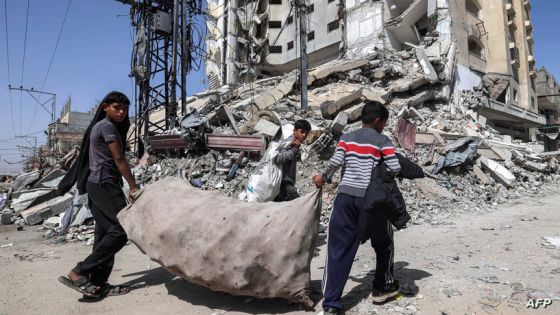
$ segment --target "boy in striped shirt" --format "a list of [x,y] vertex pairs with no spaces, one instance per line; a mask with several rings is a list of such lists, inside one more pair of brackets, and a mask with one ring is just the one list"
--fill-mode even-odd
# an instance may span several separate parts
[[[372,169],[383,159],[388,171],[396,175],[399,171],[400,167],[392,141],[382,133],[388,119],[389,113],[386,107],[377,102],[367,102],[362,110],[362,128],[342,136],[325,172],[321,175],[314,176],[313,181],[317,187],[322,187],[326,182],[330,183],[335,172],[342,167],[342,176],[328,228],[327,255],[323,280],[323,293],[324,297],[323,306],[325,314],[338,314],[342,309],[341,296],[350,272],[355,255],[360,244],[358,222],[359,212],[363,209],[365,193],[371,179]],[[374,302],[383,302],[397,294],[399,289],[398,282],[393,279],[393,238],[391,226],[387,218],[383,217],[375,223],[377,227],[372,238],[372,245],[376,253],[377,263],[372,298]]]

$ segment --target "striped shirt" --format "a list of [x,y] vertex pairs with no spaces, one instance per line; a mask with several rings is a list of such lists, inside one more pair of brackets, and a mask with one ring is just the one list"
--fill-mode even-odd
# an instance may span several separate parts
[[396,174],[400,171],[400,165],[395,154],[395,149],[391,140],[386,136],[371,128],[362,128],[342,136],[325,172],[323,173],[323,177],[326,182],[330,183],[335,172],[342,166],[342,179],[338,188],[338,192],[347,194],[358,197],[364,197],[366,191],[371,179],[371,174],[373,169],[382,159],[386,166],[389,172]]

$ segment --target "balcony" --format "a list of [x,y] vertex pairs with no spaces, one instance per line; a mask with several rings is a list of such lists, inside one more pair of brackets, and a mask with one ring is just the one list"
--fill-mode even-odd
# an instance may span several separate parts
[[514,49],[516,47],[516,43],[512,40],[510,41],[509,42],[509,47],[510,49]]
[[534,44],[534,36],[531,34],[529,34],[526,38],[528,43],[533,44]]
[[524,24],[526,29],[527,33],[531,33],[533,31],[533,27],[531,21],[529,20],[525,20]]
[[515,11],[513,7],[512,3],[506,3],[506,11],[508,15],[514,15],[515,13]]
[[525,108],[511,103],[504,103],[493,100],[489,100],[489,103],[483,103],[479,113],[490,119],[495,120],[509,121],[513,123],[524,123],[531,127],[541,126],[546,124],[546,119],[544,116]]
[[529,0],[524,0],[523,3],[523,4],[527,10],[531,10],[532,8],[532,7]]
[[533,56],[534,55],[528,55],[527,59],[528,59],[529,64],[533,65],[536,62]]

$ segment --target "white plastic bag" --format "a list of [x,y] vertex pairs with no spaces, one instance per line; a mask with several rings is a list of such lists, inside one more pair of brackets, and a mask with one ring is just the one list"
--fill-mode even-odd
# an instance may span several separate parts
[[249,178],[247,189],[247,202],[265,202],[274,200],[280,191],[282,176],[282,168],[274,163],[274,159],[278,153],[279,143],[277,142],[271,142],[260,163],[255,172]]

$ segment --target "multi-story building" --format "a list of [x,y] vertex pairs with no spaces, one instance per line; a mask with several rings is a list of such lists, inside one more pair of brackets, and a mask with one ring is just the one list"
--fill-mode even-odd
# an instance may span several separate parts
[[76,146],[80,146],[84,133],[92,120],[95,112],[95,109],[89,112],[81,112],[71,111],[71,105],[68,101],[62,111],[59,119],[55,123],[51,123],[48,128],[48,145],[51,153],[64,154],[68,152]]
[[560,128],[559,129],[560,121],[559,113],[560,111],[560,88],[554,76],[543,67],[537,71],[537,78],[536,82],[537,90],[539,111],[546,119],[546,126],[541,128],[546,151],[554,151],[559,150],[560,146],[559,136]]
[[535,80],[537,75],[535,67],[533,29],[530,17],[531,6],[529,0],[451,0],[450,9],[453,19],[453,33],[458,49],[457,76],[457,90],[471,89],[483,80],[487,86],[490,82],[491,96],[487,104],[483,104],[478,113],[487,118],[491,126],[503,133],[510,134],[515,137],[527,140],[533,136],[532,128],[542,126],[546,120],[539,114]]
[[[300,25],[296,5],[300,0],[249,0],[245,1],[233,0],[208,0],[208,14],[214,18],[209,21],[209,35],[207,39],[207,48],[209,55],[207,62],[207,73],[211,87],[248,81],[252,78],[285,73],[295,69],[298,65],[300,53],[299,44]],[[305,27],[307,35],[307,51],[309,66],[318,65],[339,57],[340,44],[342,40],[339,0],[301,0],[301,11],[305,11]]]
[[[487,124],[500,131],[525,140],[532,138],[534,129],[546,123],[544,117],[539,114],[535,80],[537,75],[535,67],[533,29],[530,16],[531,5],[529,0],[382,0],[374,1],[352,0],[306,0],[308,52],[310,67],[343,56],[351,58],[367,55],[376,49],[390,48],[400,50],[422,44],[425,39],[437,37],[438,45],[431,45],[428,56],[439,56],[453,45],[457,55],[453,87],[456,102],[460,100],[461,90],[470,90],[483,83],[491,90],[489,102],[478,107],[477,114],[485,117]],[[233,0],[209,0],[208,10],[215,20],[210,21],[210,35],[207,41],[210,54],[207,70],[211,87],[245,82],[252,77],[263,77],[285,73],[297,68],[299,59],[299,25],[294,6],[302,0],[258,0],[245,2]]]

